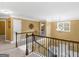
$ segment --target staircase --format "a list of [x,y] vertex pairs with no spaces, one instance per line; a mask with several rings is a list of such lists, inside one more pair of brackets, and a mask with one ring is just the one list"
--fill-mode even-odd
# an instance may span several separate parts
[[[46,57],[44,56],[49,57],[79,57],[79,42],[75,41],[67,40],[63,39],[55,38],[44,36],[36,35],[32,34],[30,35],[26,32],[22,33],[16,33],[16,47],[18,47],[18,41],[17,43],[18,39],[17,36],[19,35],[26,34],[25,37],[25,47],[20,49],[23,49],[21,50],[26,49],[24,50],[27,56],[32,57],[36,56],[36,57],[44,55],[42,56]],[[31,42],[32,43],[28,44],[29,41],[27,40],[30,40],[31,38]]]
[[26,56],[29,57],[45,57],[41,54],[36,52],[33,52],[28,55]]

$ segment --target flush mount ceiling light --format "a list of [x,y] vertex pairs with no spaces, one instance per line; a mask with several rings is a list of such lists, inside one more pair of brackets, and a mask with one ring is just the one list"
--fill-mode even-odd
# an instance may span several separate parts
[[13,13],[13,11],[6,9],[2,10],[0,10],[0,13],[8,15],[12,15]]

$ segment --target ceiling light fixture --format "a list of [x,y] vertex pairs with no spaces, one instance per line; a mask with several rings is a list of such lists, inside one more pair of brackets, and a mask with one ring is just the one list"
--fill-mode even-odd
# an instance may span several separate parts
[[14,14],[13,13],[11,10],[3,9],[5,10],[0,10],[0,13],[10,15]]

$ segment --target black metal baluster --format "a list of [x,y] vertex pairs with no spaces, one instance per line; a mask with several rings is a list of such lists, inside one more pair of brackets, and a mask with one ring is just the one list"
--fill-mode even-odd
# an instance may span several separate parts
[[70,58],[70,42],[68,42],[68,52],[69,50],[68,55]]
[[32,53],[33,51],[33,34],[32,36]]
[[[38,45],[38,53],[39,51],[39,43]],[[40,39],[39,40],[42,38],[40,37],[39,36]],[[37,42],[38,42],[38,41],[37,40]]]
[[45,55],[45,48],[44,50],[44,57]]
[[48,43],[48,47],[47,45],[48,53],[48,57],[50,52],[49,51],[50,46],[49,48],[49,39],[47,37]]
[[[47,48],[47,38],[43,38],[45,39],[45,43],[44,47]],[[46,55],[46,48],[45,50],[45,57]]]
[[[39,43],[42,45],[44,45],[42,43],[42,39],[44,38],[41,38]],[[40,52],[42,55],[42,49],[41,51],[42,47],[40,45]]]
[[39,43],[43,44],[43,38],[41,38],[41,42]]
[[50,54],[51,50],[50,51],[51,47],[51,44],[52,46],[51,41],[52,41],[49,37],[49,42],[48,51],[48,55],[50,58]]
[[66,56],[66,41],[65,43],[65,58]]
[[55,55],[54,51],[55,53],[54,46],[54,38],[53,41],[53,52]]
[[52,45],[51,42],[51,38],[50,40],[50,49]]
[[77,45],[77,58],[78,56],[78,43]]
[[[49,37],[50,43],[50,48],[52,48],[51,45],[52,47],[51,39]],[[52,52],[52,51],[51,50],[51,52]]]
[[61,42],[61,58],[62,56],[62,40]]
[[[46,38],[44,38],[45,42],[44,43],[44,47],[46,47]],[[46,53],[46,50],[44,50],[45,54],[44,53],[44,57]]]
[[33,33],[32,36],[32,53],[34,48],[34,43],[33,43],[35,39],[35,37]]
[[[48,41],[46,37],[46,48],[49,49],[47,43]],[[47,57],[49,53],[47,49],[46,51],[47,53]]]
[[79,57],[78,54],[79,53],[78,46],[78,42],[77,45],[77,57]]
[[61,58],[61,41],[59,41],[60,43],[59,54]]
[[[35,42],[35,51],[37,48],[37,46]],[[36,38],[37,38],[37,37],[36,36]],[[37,40],[36,39],[36,41],[37,41]]]
[[40,52],[40,44],[39,46],[39,54]]
[[58,45],[58,39],[57,42],[57,58],[58,56],[58,47],[59,43]]
[[57,58],[57,54],[58,50],[57,52],[58,44],[58,40],[56,40],[56,56]]
[[58,54],[60,58],[61,56],[61,48],[60,44],[61,46],[61,41],[59,39],[59,49]]
[[55,41],[55,56],[56,54],[56,39]]
[[49,48],[48,50],[48,58],[49,56]]
[[59,58],[59,39],[58,41],[58,52],[57,50],[58,54],[57,54]]
[[28,39],[28,35],[26,33],[26,55],[28,55],[28,46],[27,43],[28,45],[27,39],[28,41],[27,37]]
[[57,56],[58,58],[58,49],[59,45],[58,47],[59,43],[57,39],[57,46],[56,50]]
[[74,42],[73,44],[73,58],[74,56]]
[[61,58],[61,47],[60,44],[61,46],[61,41],[59,41],[59,55]]
[[34,40],[34,45],[33,43],[34,47],[33,51],[36,51],[36,45]]

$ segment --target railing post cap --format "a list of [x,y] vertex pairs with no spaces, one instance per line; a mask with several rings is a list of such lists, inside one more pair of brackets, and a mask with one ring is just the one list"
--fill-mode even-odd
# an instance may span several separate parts
[[17,35],[17,32],[16,33]]
[[34,33],[31,34],[34,35]]

